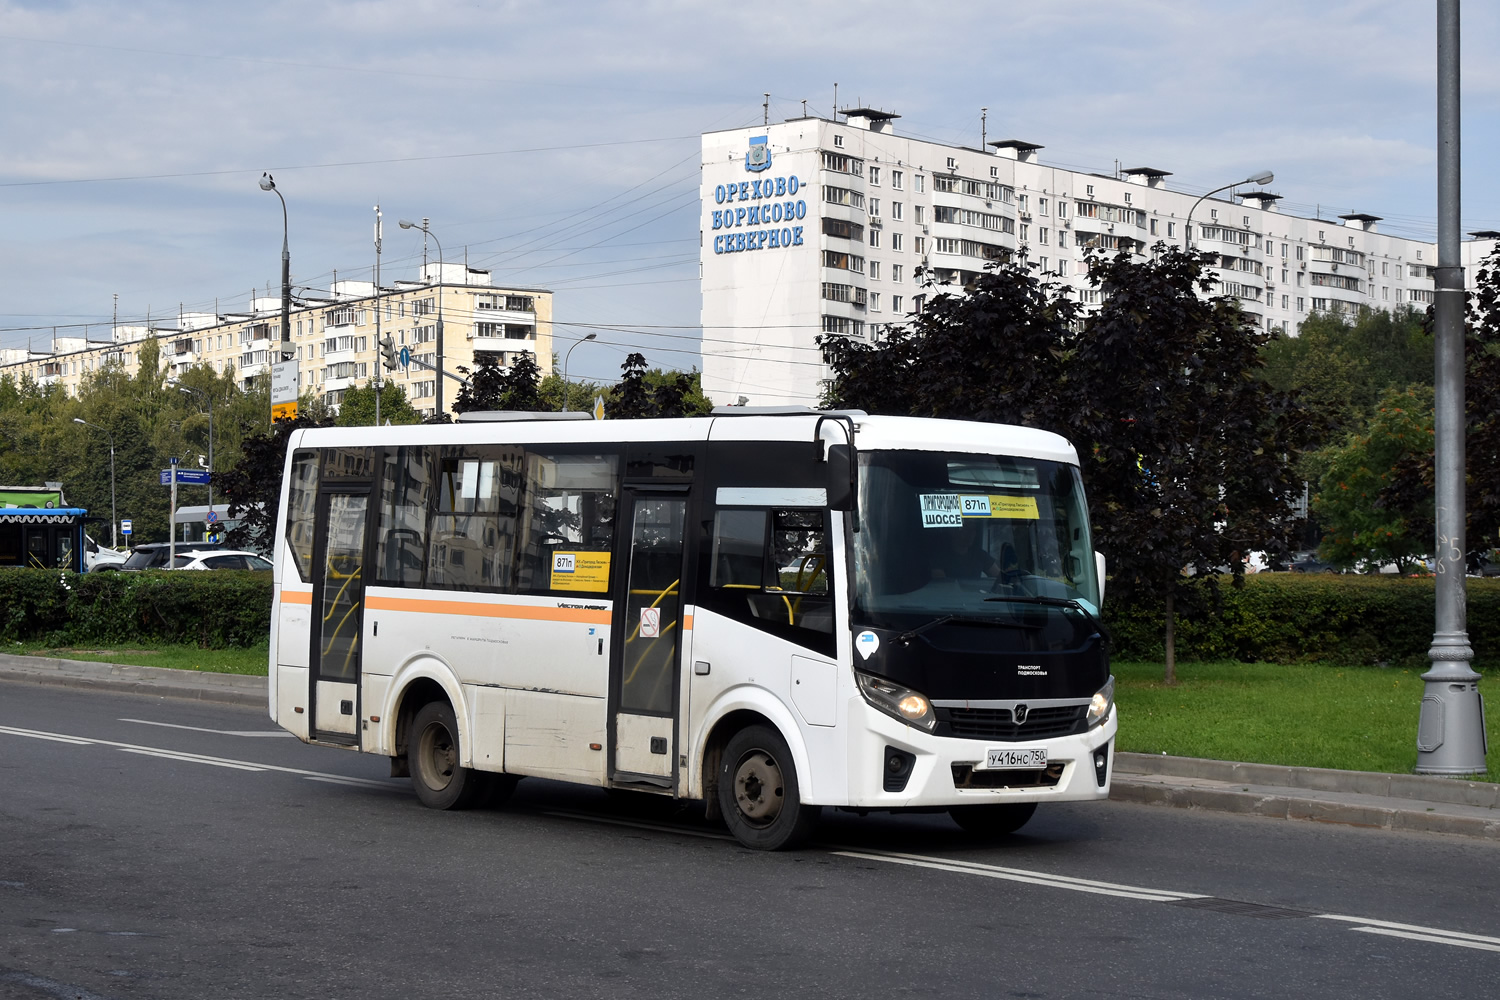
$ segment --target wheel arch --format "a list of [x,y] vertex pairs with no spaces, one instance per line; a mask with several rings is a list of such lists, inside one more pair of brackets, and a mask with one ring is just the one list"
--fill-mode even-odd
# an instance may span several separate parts
[[435,700],[447,700],[454,713],[460,748],[460,765],[472,767],[472,740],[468,724],[469,714],[460,683],[447,665],[435,659],[424,658],[403,666],[393,678],[388,690],[382,724],[386,727],[385,742],[393,758],[405,758],[411,720],[423,705]]
[[722,751],[735,733],[751,725],[763,724],[775,729],[781,734],[791,752],[803,800],[812,804],[817,802],[813,771],[799,726],[791,712],[780,702],[761,689],[746,687],[725,692],[706,714],[692,759],[698,766],[690,780],[689,791],[703,798],[708,816],[712,819],[719,817],[715,792]]

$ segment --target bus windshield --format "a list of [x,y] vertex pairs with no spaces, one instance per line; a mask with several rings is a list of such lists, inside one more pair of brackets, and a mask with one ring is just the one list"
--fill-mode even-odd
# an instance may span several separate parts
[[1001,622],[1021,614],[1033,617],[1044,607],[1053,615],[1085,617],[1069,610],[1073,601],[1091,616],[1099,616],[1098,588],[1087,510],[1078,468],[1045,460],[964,453],[901,451],[868,451],[860,453],[860,531],[853,536],[856,623],[907,630],[946,615],[968,621],[980,618]]

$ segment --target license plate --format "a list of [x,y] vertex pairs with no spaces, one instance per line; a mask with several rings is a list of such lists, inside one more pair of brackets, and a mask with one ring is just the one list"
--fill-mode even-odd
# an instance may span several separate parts
[[1025,749],[991,748],[987,750],[986,769],[1020,769],[1045,768],[1048,764],[1048,751],[1044,749]]

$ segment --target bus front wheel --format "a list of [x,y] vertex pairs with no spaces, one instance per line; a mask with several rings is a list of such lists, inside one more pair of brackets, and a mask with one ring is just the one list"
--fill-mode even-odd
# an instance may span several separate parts
[[780,733],[771,727],[757,725],[741,730],[730,739],[722,754],[718,784],[719,805],[729,830],[744,846],[759,850],[777,850],[797,846],[811,834],[821,809],[801,803],[796,771],[788,745]]
[[420,708],[413,719],[408,746],[408,760],[412,784],[420,801],[429,808],[444,809],[466,809],[478,804],[488,790],[487,774],[460,766],[458,731],[453,710],[446,701],[433,701]]
[[1016,832],[1030,820],[1038,805],[1034,802],[1020,803],[997,803],[955,806],[949,808],[950,815],[958,825],[971,834],[989,837],[1003,836]]

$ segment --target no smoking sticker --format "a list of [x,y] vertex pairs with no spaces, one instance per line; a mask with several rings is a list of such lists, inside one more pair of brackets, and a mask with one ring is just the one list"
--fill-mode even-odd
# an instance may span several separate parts
[[640,624],[639,633],[642,638],[655,638],[660,636],[660,608],[642,608],[640,614]]

